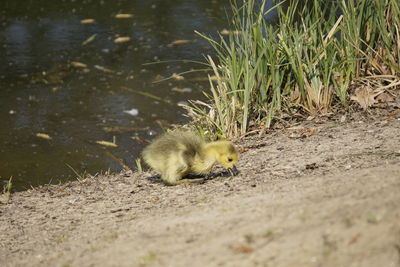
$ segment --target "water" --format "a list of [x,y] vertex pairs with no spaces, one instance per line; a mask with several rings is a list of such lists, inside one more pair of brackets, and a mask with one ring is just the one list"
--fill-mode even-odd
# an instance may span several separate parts
[[[201,90],[209,88],[205,73],[194,72],[184,76],[184,80],[172,79],[157,83],[153,82],[187,70],[203,68],[199,65],[178,61],[183,59],[204,61],[204,56],[213,52],[206,41],[195,34],[194,29],[209,36],[227,27],[226,11],[230,0],[148,0],[79,1],[75,0],[54,1],[44,0],[2,0],[0,6],[0,186],[13,176],[14,190],[21,190],[41,184],[62,182],[76,178],[74,171],[80,174],[87,172],[93,174],[108,170],[115,171],[122,170],[121,161],[131,168],[135,167],[134,161],[148,141],[170,123],[185,123],[184,111],[176,104],[187,100],[203,98]],[[116,142],[117,148],[99,145],[96,141]],[[125,36],[132,38],[128,42],[116,44],[114,39]],[[132,18],[120,19],[114,18],[117,13],[133,14]],[[136,92],[147,92],[162,99],[159,101]],[[85,63],[86,67],[70,67],[71,62]],[[95,23],[81,24],[83,19],[94,19]],[[188,40],[188,43],[170,45],[177,40]],[[143,65],[158,61],[170,61],[162,64]],[[132,114],[124,112],[131,110]]]

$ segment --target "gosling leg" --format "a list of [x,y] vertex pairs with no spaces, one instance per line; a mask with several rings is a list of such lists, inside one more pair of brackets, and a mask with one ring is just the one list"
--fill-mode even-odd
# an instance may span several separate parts
[[161,177],[167,185],[175,185],[180,184],[182,180],[181,179],[184,174],[188,169],[188,167],[186,163],[177,161],[169,161],[170,164],[165,172],[166,173],[161,174]]
[[164,182],[168,185],[176,185],[179,179],[180,179],[179,175],[175,172],[171,171],[167,171],[167,172],[161,174],[161,177]]
[[175,170],[168,170],[170,171],[166,173],[161,175],[161,177],[167,185],[177,185],[187,183],[201,183],[205,181],[207,179],[203,178],[199,178],[189,179],[188,178],[182,179],[183,173],[180,173]]

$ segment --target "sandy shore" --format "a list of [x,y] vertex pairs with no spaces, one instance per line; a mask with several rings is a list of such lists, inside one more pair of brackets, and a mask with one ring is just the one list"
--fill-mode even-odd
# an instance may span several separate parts
[[[240,175],[230,178],[221,176],[201,184],[191,184],[172,187],[163,185],[153,173],[125,173],[87,178],[83,181],[54,186],[47,186],[13,194],[8,204],[0,204],[0,266],[247,266],[400,266],[400,120],[394,116],[381,118],[356,119],[345,123],[335,122],[322,123],[306,122],[290,129],[282,130],[261,137],[252,137],[237,143],[242,152],[239,164]],[[215,173],[222,171],[216,167]]]

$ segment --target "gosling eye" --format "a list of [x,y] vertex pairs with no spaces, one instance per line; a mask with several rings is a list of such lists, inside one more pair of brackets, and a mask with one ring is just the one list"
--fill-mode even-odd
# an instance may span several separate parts
[[231,162],[234,160],[232,158],[228,158],[228,161]]

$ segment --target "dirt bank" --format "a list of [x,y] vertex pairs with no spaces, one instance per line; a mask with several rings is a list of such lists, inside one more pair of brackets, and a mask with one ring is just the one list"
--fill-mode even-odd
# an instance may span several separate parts
[[253,137],[237,144],[241,147],[240,175],[233,178],[219,177],[205,183],[169,187],[162,184],[150,173],[127,173],[89,178],[83,181],[56,186],[49,186],[13,194],[8,204],[0,204],[0,261],[3,266],[258,266],[400,266],[400,119],[393,117],[357,119],[344,123],[334,122],[319,124],[308,122],[287,130],[278,131],[260,138]]

